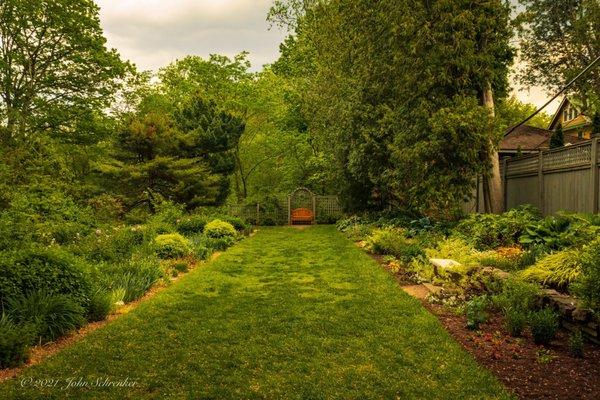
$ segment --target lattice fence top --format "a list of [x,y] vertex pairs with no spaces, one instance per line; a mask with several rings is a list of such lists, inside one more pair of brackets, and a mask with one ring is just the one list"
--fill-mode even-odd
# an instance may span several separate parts
[[549,169],[557,169],[589,164],[591,161],[591,144],[584,144],[586,145],[572,146],[556,151],[552,151],[543,154],[543,164],[544,170]]

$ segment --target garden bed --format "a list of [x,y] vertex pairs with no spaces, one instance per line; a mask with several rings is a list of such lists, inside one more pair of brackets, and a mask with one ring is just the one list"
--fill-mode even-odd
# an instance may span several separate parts
[[340,222],[337,227],[383,266],[406,292],[419,299],[442,323],[451,334],[482,364],[489,368],[517,397],[525,399],[600,399],[600,347],[597,346],[600,305],[598,280],[600,276],[600,216],[594,215],[561,214],[541,219],[534,209],[526,207],[500,215],[473,215],[457,222],[435,222],[425,218],[419,220],[377,215],[350,218]]

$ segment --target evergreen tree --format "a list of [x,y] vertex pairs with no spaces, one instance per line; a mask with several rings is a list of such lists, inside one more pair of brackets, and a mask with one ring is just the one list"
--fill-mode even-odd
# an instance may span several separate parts
[[600,138],[600,112],[596,112],[594,115],[592,122],[592,136],[599,136]]
[[562,124],[559,124],[554,132],[552,133],[550,141],[550,148],[552,149],[557,148],[564,147],[564,135],[563,131]]

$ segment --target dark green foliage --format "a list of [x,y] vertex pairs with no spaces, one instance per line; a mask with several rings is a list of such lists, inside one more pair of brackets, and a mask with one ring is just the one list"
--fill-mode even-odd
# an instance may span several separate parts
[[119,289],[125,290],[125,294],[123,301],[126,303],[136,300],[145,294],[162,276],[162,271],[158,262],[153,259],[143,259],[141,260],[134,260],[127,263],[117,264],[108,264],[98,266],[96,272],[99,283],[103,289],[109,292]]
[[571,333],[569,337],[569,348],[570,352],[574,357],[581,358],[585,357],[585,343],[582,332],[579,329],[578,331]]
[[210,247],[209,241],[203,234],[199,234],[193,236],[189,238],[193,252],[193,256],[200,260],[204,260],[208,259],[213,252],[214,248]]
[[203,243],[207,249],[217,251],[223,251],[235,244],[236,240],[233,236],[224,236],[219,238],[205,237]]
[[524,282],[516,278],[508,278],[503,284],[501,292],[493,298],[493,302],[496,307],[504,311],[508,310],[519,311],[525,314],[534,309],[539,302],[541,294],[539,286],[535,284]]
[[594,115],[592,122],[592,135],[594,135],[600,137],[600,112],[596,112]]
[[596,238],[600,231],[600,226],[596,225],[595,218],[574,214],[569,214],[559,213],[558,215],[547,217],[540,221],[534,222],[527,226],[519,240],[520,243],[529,248],[533,246],[542,246],[551,250],[560,250],[575,245],[587,243]]
[[189,236],[203,232],[205,225],[210,221],[209,217],[202,215],[189,215],[191,216],[184,217],[177,222],[176,228],[178,232],[184,235]]
[[524,309],[520,307],[516,308],[512,307],[504,308],[505,325],[510,335],[514,337],[520,337],[525,329],[527,325],[528,321],[528,313]]
[[564,147],[564,136],[563,129],[561,124],[559,124],[554,132],[552,133],[550,141],[550,147],[551,149]]
[[220,110],[214,102],[207,102],[198,96],[194,96],[175,113],[175,120],[179,129],[186,134],[186,146],[181,150],[190,158],[202,159],[208,166],[210,171],[217,179],[217,191],[213,202],[191,201],[184,202],[190,206],[195,206],[213,203],[218,205],[223,204],[229,193],[230,177],[235,170],[235,155],[234,151],[245,129],[245,124],[241,119]]
[[147,233],[145,229],[140,227],[121,227],[115,228],[107,227],[103,229],[99,229],[94,233],[82,240],[81,244],[72,248],[73,252],[92,261],[110,261],[114,262],[128,259],[141,246],[147,242]]
[[582,273],[579,282],[573,285],[573,290],[586,304],[589,307],[597,313],[600,313],[600,240],[597,239],[588,246],[582,251],[581,264]]
[[78,304],[84,305],[88,303],[91,290],[90,278],[87,264],[80,259],[72,255],[63,249],[55,247],[25,250],[12,254],[5,253],[0,262],[0,302],[5,303],[8,298],[15,298],[27,293],[34,293],[44,289],[50,294],[63,294],[71,296]]
[[28,361],[29,357],[29,344],[33,341],[35,336],[34,327],[31,325],[17,325],[4,313],[0,315],[0,369],[16,367]]
[[486,296],[479,296],[475,297],[466,303],[465,310],[467,321],[467,327],[472,330],[476,330],[479,329],[480,325],[486,321],[488,317],[486,310],[488,304],[488,300]]
[[559,328],[559,315],[550,308],[545,308],[538,311],[534,311],[530,314],[529,318],[532,335],[535,343],[546,345],[550,343],[554,338]]
[[389,229],[381,229],[374,231],[372,235],[367,238],[367,245],[371,251],[377,254],[388,255],[394,256],[405,263],[409,263],[412,259],[425,256],[423,250],[415,243],[404,236],[402,232],[397,230],[388,228]]
[[501,215],[489,214],[473,214],[461,221],[454,231],[478,249],[482,250],[493,249],[502,246],[509,246],[518,242],[520,236],[531,223],[539,218],[537,210],[529,206],[523,206],[509,211]]
[[93,322],[105,320],[110,314],[114,311],[115,305],[113,301],[113,297],[110,293],[105,290],[101,289],[96,289],[92,294],[90,298],[89,304],[87,308],[87,317],[88,321]]
[[71,331],[82,327],[86,321],[84,308],[71,297],[67,295],[59,294],[49,294],[43,291],[31,292],[18,297],[9,299],[8,304],[9,315],[20,325],[32,324],[35,328],[36,335],[36,339],[43,343],[53,341]]

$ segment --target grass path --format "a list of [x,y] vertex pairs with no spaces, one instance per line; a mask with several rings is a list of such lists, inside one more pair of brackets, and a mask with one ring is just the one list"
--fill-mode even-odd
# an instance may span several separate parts
[[[0,385],[0,398],[21,399],[318,399],[500,399],[509,398],[490,373],[478,366],[448,335],[434,317],[415,300],[402,292],[394,281],[366,255],[331,227],[315,227],[310,229],[270,228],[239,244],[208,265],[194,271],[138,308],[35,367],[30,368],[18,378]],[[135,382],[135,386],[124,388],[97,385],[97,379],[104,383]],[[59,380],[55,387],[33,387],[39,379]],[[65,387],[69,382],[89,387]]]

